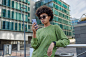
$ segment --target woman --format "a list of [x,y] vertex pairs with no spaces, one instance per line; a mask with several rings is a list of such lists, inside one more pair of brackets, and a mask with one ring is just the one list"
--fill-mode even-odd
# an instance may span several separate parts
[[40,29],[38,29],[38,25],[36,26],[35,27],[36,23],[32,24],[33,36],[31,40],[31,45],[34,49],[33,54],[32,52],[32,57],[49,57],[47,56],[54,57],[55,56],[56,48],[57,47],[63,47],[69,44],[70,43],[69,40],[62,30],[58,25],[52,25],[51,26],[50,21],[52,21],[53,17],[53,13],[51,9],[52,8],[50,8],[46,6],[42,6],[36,10],[36,14],[39,19],[42,23],[43,25],[44,23],[44,27]]

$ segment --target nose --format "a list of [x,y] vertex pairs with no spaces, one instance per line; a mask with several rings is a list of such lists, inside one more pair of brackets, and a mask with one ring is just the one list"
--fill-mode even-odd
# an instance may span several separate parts
[[43,20],[43,19],[44,18],[40,19]]

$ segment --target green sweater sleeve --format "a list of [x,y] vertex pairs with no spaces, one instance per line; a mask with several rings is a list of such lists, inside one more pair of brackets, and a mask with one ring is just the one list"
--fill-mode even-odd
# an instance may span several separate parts
[[39,46],[38,41],[38,37],[37,39],[38,35],[38,29],[36,33],[36,38],[32,37],[31,42],[31,47],[33,47],[35,49]]
[[56,47],[63,47],[69,44],[71,42],[69,40],[61,28],[57,25],[55,25],[55,32],[57,37],[56,37],[58,41],[54,41],[56,42]]

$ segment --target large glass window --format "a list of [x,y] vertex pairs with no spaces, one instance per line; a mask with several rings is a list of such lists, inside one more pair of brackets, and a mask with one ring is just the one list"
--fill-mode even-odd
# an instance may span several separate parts
[[19,13],[19,19],[21,22],[21,13]]
[[27,13],[27,6],[25,6],[26,9],[25,10]]
[[6,5],[10,7],[10,0],[8,0],[7,4],[9,5]]
[[12,1],[12,8],[14,8],[14,1]]
[[2,5],[6,5],[6,0],[2,0]]
[[11,22],[11,30],[13,30],[14,26],[14,24],[15,23]]
[[18,11],[20,9],[20,5],[19,2],[17,8],[18,6]]
[[19,20],[17,19],[18,17],[18,13],[16,11],[16,20]]
[[28,13],[28,17],[30,17],[30,13]]
[[21,4],[19,2],[19,10],[21,10]]
[[25,31],[27,31],[27,25],[25,25]]
[[3,29],[7,28],[6,27],[5,28],[6,24],[5,25],[6,21],[3,21],[3,25],[2,29]]
[[14,7],[16,10],[16,2],[14,2]]
[[25,15],[25,21],[28,22],[28,17],[29,16]]
[[30,19],[28,19],[28,22],[30,22]]
[[7,25],[7,29],[10,29],[10,22],[7,21],[6,23]]
[[2,13],[4,18],[5,16],[6,18],[6,9],[2,9],[4,10],[2,12],[4,13]]
[[28,0],[26,0],[26,3],[28,3]]
[[28,11],[30,11],[30,7],[28,7]]
[[29,6],[30,4],[30,2],[28,1]]
[[12,19],[14,19],[14,11],[12,11]]
[[17,30],[17,23],[15,23],[15,30]]
[[17,20],[19,20],[19,13],[17,13]]
[[28,29],[30,29],[30,25],[28,25]]
[[19,31],[21,31],[21,23],[19,23]]
[[24,31],[23,28],[23,23],[22,26],[22,31]]
[[8,18],[10,18],[10,10],[8,10]]
[[49,7],[53,7],[53,3],[49,3]]
[[16,2],[16,9],[18,9],[18,2]]
[[58,17],[56,17],[56,21],[58,21]]

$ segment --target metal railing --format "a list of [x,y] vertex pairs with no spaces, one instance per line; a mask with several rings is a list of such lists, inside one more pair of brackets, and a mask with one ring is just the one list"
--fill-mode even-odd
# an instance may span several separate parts
[[[70,44],[65,47],[66,48],[86,48],[86,44]],[[86,54],[86,51],[83,52],[77,55],[78,56],[83,55],[85,52]],[[56,53],[56,55],[57,55],[57,54]]]
[[[69,45],[65,46],[68,48],[86,48],[86,44],[71,44]],[[85,52],[86,54],[86,51],[83,52],[77,55],[78,56],[83,55]]]

